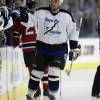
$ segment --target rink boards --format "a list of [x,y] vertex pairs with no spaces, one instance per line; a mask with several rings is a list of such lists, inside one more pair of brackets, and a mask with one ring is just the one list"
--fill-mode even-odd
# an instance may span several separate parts
[[[27,81],[29,77],[28,75],[27,68],[25,66],[21,49],[18,48],[14,49],[11,47],[4,47],[0,48],[0,100],[20,100],[20,97],[25,95],[27,92]],[[77,60],[73,62],[72,70],[78,70],[82,69],[85,70],[95,68],[96,70],[96,68],[100,63],[99,47],[98,43],[99,43],[98,39],[82,39],[79,41],[82,46],[82,54]],[[65,69],[69,69],[70,63],[71,63],[67,58]]]
[[21,94],[25,94],[26,87],[25,83],[26,83],[29,76],[28,75],[27,68],[26,70],[25,66],[22,53],[21,49],[18,48],[14,49],[11,47],[3,47],[1,48],[0,49],[0,100],[20,100],[17,98],[23,95]]

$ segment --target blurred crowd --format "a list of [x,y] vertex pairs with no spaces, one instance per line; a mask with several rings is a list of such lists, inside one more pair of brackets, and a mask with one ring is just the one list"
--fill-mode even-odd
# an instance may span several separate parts
[[84,38],[93,37],[97,37],[97,20],[100,15],[100,0],[69,0],[67,4],[68,4],[68,8],[67,9],[71,10],[73,12],[76,19],[76,20],[80,17],[84,18],[83,19],[80,31],[80,37],[86,37]]
[[[100,0],[64,0],[64,2],[62,8],[66,9],[72,12],[74,17],[77,23],[79,19],[82,18],[82,23],[80,29],[80,38],[96,37],[98,36],[97,33],[97,20],[100,15]],[[0,5],[8,5],[6,6],[10,7],[16,3],[16,2],[20,4],[21,1],[21,3],[26,0],[0,0]],[[11,45],[12,43],[12,39],[11,35],[12,35],[12,30],[14,29],[8,29],[10,30],[6,30],[5,35],[3,36],[5,36],[7,45]],[[49,0],[37,0],[38,4],[37,2],[37,8],[44,6],[48,6],[49,4]],[[8,34],[9,32],[10,34]],[[4,40],[3,42],[5,42]]]

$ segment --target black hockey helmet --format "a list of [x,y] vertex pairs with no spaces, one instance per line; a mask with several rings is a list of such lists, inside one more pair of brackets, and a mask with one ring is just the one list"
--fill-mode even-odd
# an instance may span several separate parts
[[26,0],[26,6],[30,9],[34,9],[37,3],[36,0]]

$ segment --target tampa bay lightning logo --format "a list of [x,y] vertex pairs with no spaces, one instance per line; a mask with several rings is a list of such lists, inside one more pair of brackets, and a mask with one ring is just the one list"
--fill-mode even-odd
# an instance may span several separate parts
[[45,31],[44,35],[47,34],[59,34],[61,32],[58,31],[59,27],[58,23],[61,22],[57,19],[51,19],[47,17],[45,19]]

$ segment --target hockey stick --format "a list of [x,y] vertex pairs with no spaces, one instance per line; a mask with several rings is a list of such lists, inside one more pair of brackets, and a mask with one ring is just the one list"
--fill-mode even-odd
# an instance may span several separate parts
[[100,36],[99,38],[99,55],[100,53]]
[[61,77],[62,79],[61,74],[61,69],[60,71],[60,100],[62,100],[62,82]]
[[99,45],[99,55],[100,53],[100,16],[98,19],[98,33]]
[[99,38],[99,55],[100,53],[100,36]]
[[78,29],[80,33],[80,31],[81,27],[83,18],[81,17],[79,24],[79,29]]
[[70,68],[69,70],[65,70],[66,73],[69,77],[72,69],[73,62],[73,58],[71,62],[69,69]]

